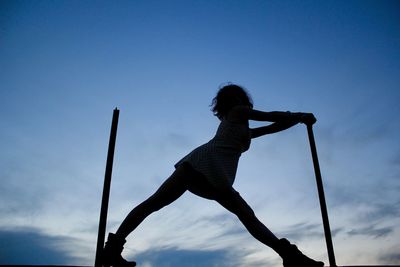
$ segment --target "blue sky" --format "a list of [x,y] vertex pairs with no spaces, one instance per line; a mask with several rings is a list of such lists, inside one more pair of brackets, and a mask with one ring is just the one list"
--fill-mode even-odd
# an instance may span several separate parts
[[[208,108],[219,86],[227,82],[237,83],[247,88],[253,97],[256,109],[313,112],[318,120],[314,128],[328,205],[337,264],[400,264],[400,145],[398,139],[400,128],[398,116],[400,109],[400,4],[396,1],[0,1],[0,179],[0,264],[93,264],[96,244],[99,211],[112,110],[117,107],[121,110],[118,133],[108,220],[108,231],[114,231],[130,209],[150,195],[173,170],[174,163],[195,147],[209,140],[215,132],[218,122]],[[250,150],[242,155],[235,187],[254,209],[258,217],[277,235],[291,239],[308,255],[328,262],[311,159],[305,126],[299,125],[284,132],[254,140]],[[187,194],[172,205],[151,216],[129,237],[124,256],[138,261],[140,266],[281,266],[281,261],[270,249],[258,243],[246,232],[237,219],[215,203]]]

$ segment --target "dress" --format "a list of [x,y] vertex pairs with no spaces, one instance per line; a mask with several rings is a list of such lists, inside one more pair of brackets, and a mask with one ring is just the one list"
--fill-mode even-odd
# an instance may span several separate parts
[[175,168],[184,163],[191,164],[192,168],[204,175],[209,182],[214,186],[218,188],[225,188],[233,185],[235,178],[239,159],[242,153],[249,149],[251,141],[251,137],[249,127],[246,125],[234,123],[223,119],[220,124],[214,137],[209,142],[198,147],[175,164]]

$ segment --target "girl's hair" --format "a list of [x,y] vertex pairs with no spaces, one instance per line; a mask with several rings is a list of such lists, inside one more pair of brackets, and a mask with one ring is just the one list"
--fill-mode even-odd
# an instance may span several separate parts
[[246,91],[245,89],[240,86],[233,84],[229,84],[219,88],[217,95],[213,99],[211,105],[211,110],[213,111],[214,115],[221,119],[235,106],[240,105],[245,105],[253,107],[253,102],[250,95]]

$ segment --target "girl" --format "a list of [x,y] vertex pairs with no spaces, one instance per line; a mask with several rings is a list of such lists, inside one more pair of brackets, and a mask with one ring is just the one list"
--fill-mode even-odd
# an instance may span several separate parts
[[[207,143],[197,148],[175,164],[175,170],[172,174],[153,195],[133,209],[127,216],[120,226],[115,234],[110,233],[103,252],[103,265],[107,267],[111,266],[118,267],[134,267],[136,262],[129,262],[122,258],[121,254],[126,237],[150,214],[168,205],[177,199],[188,190],[198,196],[216,201],[228,210],[236,215],[251,235],[264,244],[270,247],[281,256],[285,267],[321,267],[325,263],[315,261],[302,254],[297,248],[285,239],[278,239],[255,215],[252,209],[232,186],[234,182],[239,159],[242,153],[248,150],[252,139],[268,134],[275,133],[290,128],[298,123],[313,124],[316,120],[312,113],[268,112],[254,110],[251,98],[241,86],[230,84],[221,88],[212,102],[212,110],[219,119],[220,123],[215,136]],[[249,120],[264,121],[272,122],[272,124],[254,129],[249,129]]]

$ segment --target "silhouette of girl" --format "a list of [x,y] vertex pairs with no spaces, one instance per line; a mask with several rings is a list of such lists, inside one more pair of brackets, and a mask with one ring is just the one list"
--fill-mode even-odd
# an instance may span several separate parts
[[[259,221],[252,209],[232,186],[234,182],[239,159],[242,153],[249,150],[251,139],[285,130],[299,123],[312,124],[316,122],[315,117],[310,113],[272,112],[266,112],[254,110],[251,98],[241,86],[230,84],[221,88],[212,102],[212,110],[219,119],[220,123],[215,136],[207,143],[197,148],[175,164],[175,170],[153,195],[133,209],[124,220],[115,234],[110,233],[103,252],[103,265],[107,267],[111,266],[118,267],[130,267],[135,266],[136,262],[127,262],[121,255],[126,237],[150,214],[168,205],[177,199],[188,190],[198,196],[216,201],[239,218],[250,234],[258,240],[271,248],[281,256],[285,267],[321,267],[325,263],[315,261],[302,254],[299,250],[286,239],[278,239],[263,223]],[[251,129],[249,127],[249,120],[273,122],[267,126]]]

